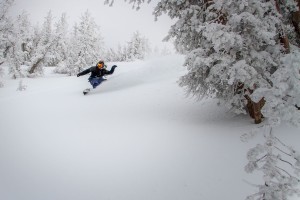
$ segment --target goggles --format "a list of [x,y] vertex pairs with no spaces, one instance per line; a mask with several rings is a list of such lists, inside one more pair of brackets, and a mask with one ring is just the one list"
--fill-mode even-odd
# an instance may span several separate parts
[[103,68],[104,64],[103,63],[99,63],[96,65],[100,68]]

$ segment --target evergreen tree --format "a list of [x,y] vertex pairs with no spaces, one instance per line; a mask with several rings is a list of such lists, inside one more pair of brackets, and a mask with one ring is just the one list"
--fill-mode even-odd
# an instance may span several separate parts
[[4,63],[6,56],[11,45],[9,38],[9,35],[12,34],[13,28],[12,20],[8,17],[8,12],[12,5],[14,1],[15,0],[4,0],[0,2],[0,66]]
[[29,17],[28,13],[24,12],[22,12],[17,18],[16,23],[15,21],[13,32],[9,37],[10,43],[11,43],[11,47],[8,54],[9,72],[13,79],[24,77],[25,75],[21,68],[21,65],[27,64],[28,60],[29,62],[30,53],[32,49],[32,29],[31,25],[29,21]]
[[128,49],[127,51],[128,48],[127,45],[123,46],[122,50],[121,48],[120,50],[124,53],[120,55],[122,55],[121,61],[127,61],[125,62],[129,61],[128,54],[127,55]]
[[252,95],[254,99],[259,99],[264,97],[268,103],[263,107],[262,111],[265,117],[269,118],[269,123],[276,125],[280,124],[282,121],[286,121],[292,124],[296,125],[300,125],[300,75],[300,51],[295,51],[288,54],[281,58],[280,67],[271,75],[270,79],[273,84],[272,87],[264,88],[260,88],[255,91],[253,95]]
[[114,62],[119,61],[119,57],[115,51],[115,50],[111,48],[107,50],[106,53],[105,60],[108,62]]
[[53,49],[53,57],[52,64],[53,66],[57,66],[54,71],[54,72],[59,73],[64,73],[62,74],[68,73],[68,66],[70,61],[70,57],[71,53],[70,42],[68,35],[68,25],[67,20],[66,13],[62,13],[60,20],[55,24],[55,35],[56,35],[58,39],[56,45]]
[[35,29],[33,47],[32,54],[31,52],[30,59],[30,67],[28,71],[28,76],[32,77],[36,76],[43,75],[43,66],[51,56],[51,50],[56,44],[58,40],[58,37],[55,37],[52,27],[53,25],[53,18],[52,13],[53,12],[49,11],[42,26],[41,32],[37,26]]
[[126,47],[122,47],[121,44],[118,44],[117,52],[116,54],[117,58],[116,62],[117,61],[121,62],[126,61]]
[[12,21],[8,16],[8,11],[11,7],[14,1],[15,0],[4,0],[0,2],[0,87],[3,87],[4,85],[2,81],[1,80],[2,75],[3,77],[4,71],[2,68],[2,64],[5,62],[7,55],[7,54],[12,45],[9,39],[9,37],[12,33],[13,29],[13,26],[11,22]]
[[56,43],[51,50],[51,55],[49,60],[49,64],[52,66],[56,66],[60,63],[65,61],[67,59],[68,55],[68,47],[69,43],[68,38],[68,26],[66,13],[63,13],[58,21],[58,22],[55,23],[54,28],[55,26],[54,33],[55,37],[57,37],[57,41]]
[[127,48],[127,59],[132,61],[138,59],[143,60],[145,57],[148,52],[149,54],[150,49],[148,40],[146,38],[141,36],[141,35],[138,31],[134,33],[131,39],[128,43]]
[[73,42],[72,46],[74,46],[75,50],[73,59],[73,63],[70,63],[70,74],[72,75],[76,74],[84,68],[92,65],[96,63],[100,58],[104,57],[104,44],[103,39],[100,32],[100,29],[95,22],[87,10],[81,17],[79,25],[75,29],[73,36],[72,42]]
[[[76,71],[80,71],[80,69],[78,69],[74,70],[75,66],[75,62],[76,63],[78,59],[78,55],[80,51],[80,49],[78,41],[78,25],[76,22],[73,27],[73,30],[71,34],[69,47],[70,51],[69,53],[68,64],[66,69],[66,73],[70,75],[74,75]],[[78,68],[77,66],[76,68]],[[72,72],[73,71],[75,72]]]

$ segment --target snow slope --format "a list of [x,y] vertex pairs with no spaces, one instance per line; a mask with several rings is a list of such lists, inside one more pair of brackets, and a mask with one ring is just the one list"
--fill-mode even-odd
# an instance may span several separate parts
[[[241,142],[240,136],[255,126],[252,120],[243,116],[233,116],[221,107],[216,107],[216,102],[211,100],[196,102],[190,98],[186,98],[183,90],[176,82],[185,72],[183,66],[183,57],[178,55],[130,63],[115,63],[118,67],[113,75],[89,95],[84,96],[81,91],[89,86],[88,75],[77,78],[54,74],[48,68],[44,78],[23,79],[23,84],[27,85],[27,91],[16,91],[20,80],[12,80],[5,76],[5,87],[0,89],[0,200],[200,200],[241,200],[258,190],[244,182],[246,181],[261,184],[260,174],[250,175],[244,172],[247,150],[262,140],[259,135],[248,143]],[[300,137],[300,128],[282,126],[274,132],[286,143],[295,147],[300,151],[299,141]]]

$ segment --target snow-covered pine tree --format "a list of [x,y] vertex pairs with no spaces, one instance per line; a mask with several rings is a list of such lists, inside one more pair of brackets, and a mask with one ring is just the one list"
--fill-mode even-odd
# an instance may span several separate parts
[[[66,69],[66,73],[70,75],[72,75],[72,71],[74,71],[75,71],[74,66],[75,68],[75,64],[77,61],[78,57],[78,53],[80,52],[79,48],[78,37],[78,24],[75,22],[73,29],[70,35],[69,53],[68,64]],[[76,70],[79,71],[79,69]],[[74,75],[75,72],[73,72]]]
[[107,62],[114,62],[119,61],[119,58],[117,54],[113,48],[109,48],[111,49],[106,50],[105,59]]
[[260,88],[256,90],[252,96],[254,100],[264,97],[268,103],[263,107],[262,111],[265,117],[269,118],[269,123],[273,125],[279,125],[283,121],[288,122],[295,125],[300,125],[300,65],[300,53],[297,49],[281,58],[281,62],[278,69],[270,76],[270,80],[273,84],[272,87],[266,88]]
[[39,32],[38,27],[36,27],[34,42],[34,44],[30,59],[30,67],[28,71],[28,76],[33,77],[43,75],[43,66],[47,61],[47,57],[52,57],[49,54],[54,45],[55,46],[58,40],[58,38],[54,36],[53,29],[53,18],[52,13],[53,12],[49,11],[42,26],[41,32],[40,30]]
[[126,50],[127,52],[126,47],[122,47],[121,44],[118,44],[116,56],[117,56],[117,61],[121,62],[126,61]]
[[29,60],[31,49],[32,51],[32,45],[33,39],[32,28],[29,19],[29,14],[25,12],[22,12],[17,18],[13,27],[14,27],[13,33],[8,37],[9,42],[10,40],[11,46],[8,56],[9,69],[9,73],[14,79],[18,78],[23,77],[26,75],[22,69],[21,70],[21,65],[24,65]]
[[129,61],[128,53],[126,52],[128,52],[127,48],[128,50],[128,45],[123,45],[125,46],[118,45],[118,49],[117,52],[118,56],[118,60],[121,62],[125,62]]
[[104,57],[104,45],[99,26],[95,22],[89,11],[86,11],[81,17],[79,25],[75,29],[74,36],[73,34],[72,44],[75,48],[75,52],[73,54],[73,63],[70,63],[70,72],[69,70],[70,75],[75,75],[84,68],[92,65],[96,63],[100,58]]
[[3,77],[4,71],[1,65],[5,62],[7,55],[7,54],[12,44],[10,43],[8,39],[9,35],[11,35],[13,30],[12,29],[13,26],[11,22],[12,21],[8,16],[8,12],[12,5],[14,1],[15,0],[4,0],[0,2],[0,87],[3,87],[4,85],[2,81],[1,80],[2,75]]
[[70,53],[71,50],[70,45],[70,41],[68,35],[68,29],[67,16],[64,12],[61,16],[60,20],[55,24],[55,34],[57,38],[57,42],[53,49],[52,48],[53,52],[52,54],[53,56],[52,65],[56,67],[54,71],[54,72],[59,73],[65,74],[68,73],[68,69]]
[[150,48],[148,40],[144,37],[137,31],[134,33],[133,34],[131,39],[128,43],[127,48],[127,58],[131,61],[133,61],[137,59],[143,60],[147,54],[150,50]]
[[279,58],[283,56],[283,49],[281,45],[278,41],[278,27],[281,27],[282,22],[274,4],[270,1],[259,0],[257,1],[245,1],[241,0],[233,1],[225,1],[217,0],[215,1],[193,1],[188,4],[186,0],[179,5],[175,3],[171,4],[163,3],[159,3],[156,9],[157,14],[163,11],[167,10],[172,17],[179,17],[178,22],[170,30],[169,38],[174,37],[177,50],[187,54],[186,65],[188,69],[188,73],[181,78],[180,85],[186,88],[188,93],[200,98],[207,96],[219,99],[235,113],[245,113],[245,104],[243,100],[258,88],[271,87],[270,76],[278,68]]
[[12,20],[8,17],[8,12],[12,5],[14,1],[15,0],[4,0],[0,2],[0,67],[4,62],[9,49],[11,46],[11,44],[8,39],[9,35],[12,34],[13,28]]

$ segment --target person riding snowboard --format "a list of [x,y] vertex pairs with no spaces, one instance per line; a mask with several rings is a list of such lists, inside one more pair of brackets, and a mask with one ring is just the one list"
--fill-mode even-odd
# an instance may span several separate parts
[[[89,76],[88,80],[94,89],[99,85],[105,80],[107,80],[102,77],[105,75],[109,75],[113,74],[115,69],[118,66],[114,65],[113,65],[110,71],[106,70],[105,67],[104,62],[105,61],[101,60],[95,65],[97,66],[93,66],[77,74],[77,77],[91,73],[90,78]],[[84,91],[84,94],[88,93],[91,90],[89,89],[88,89]]]

